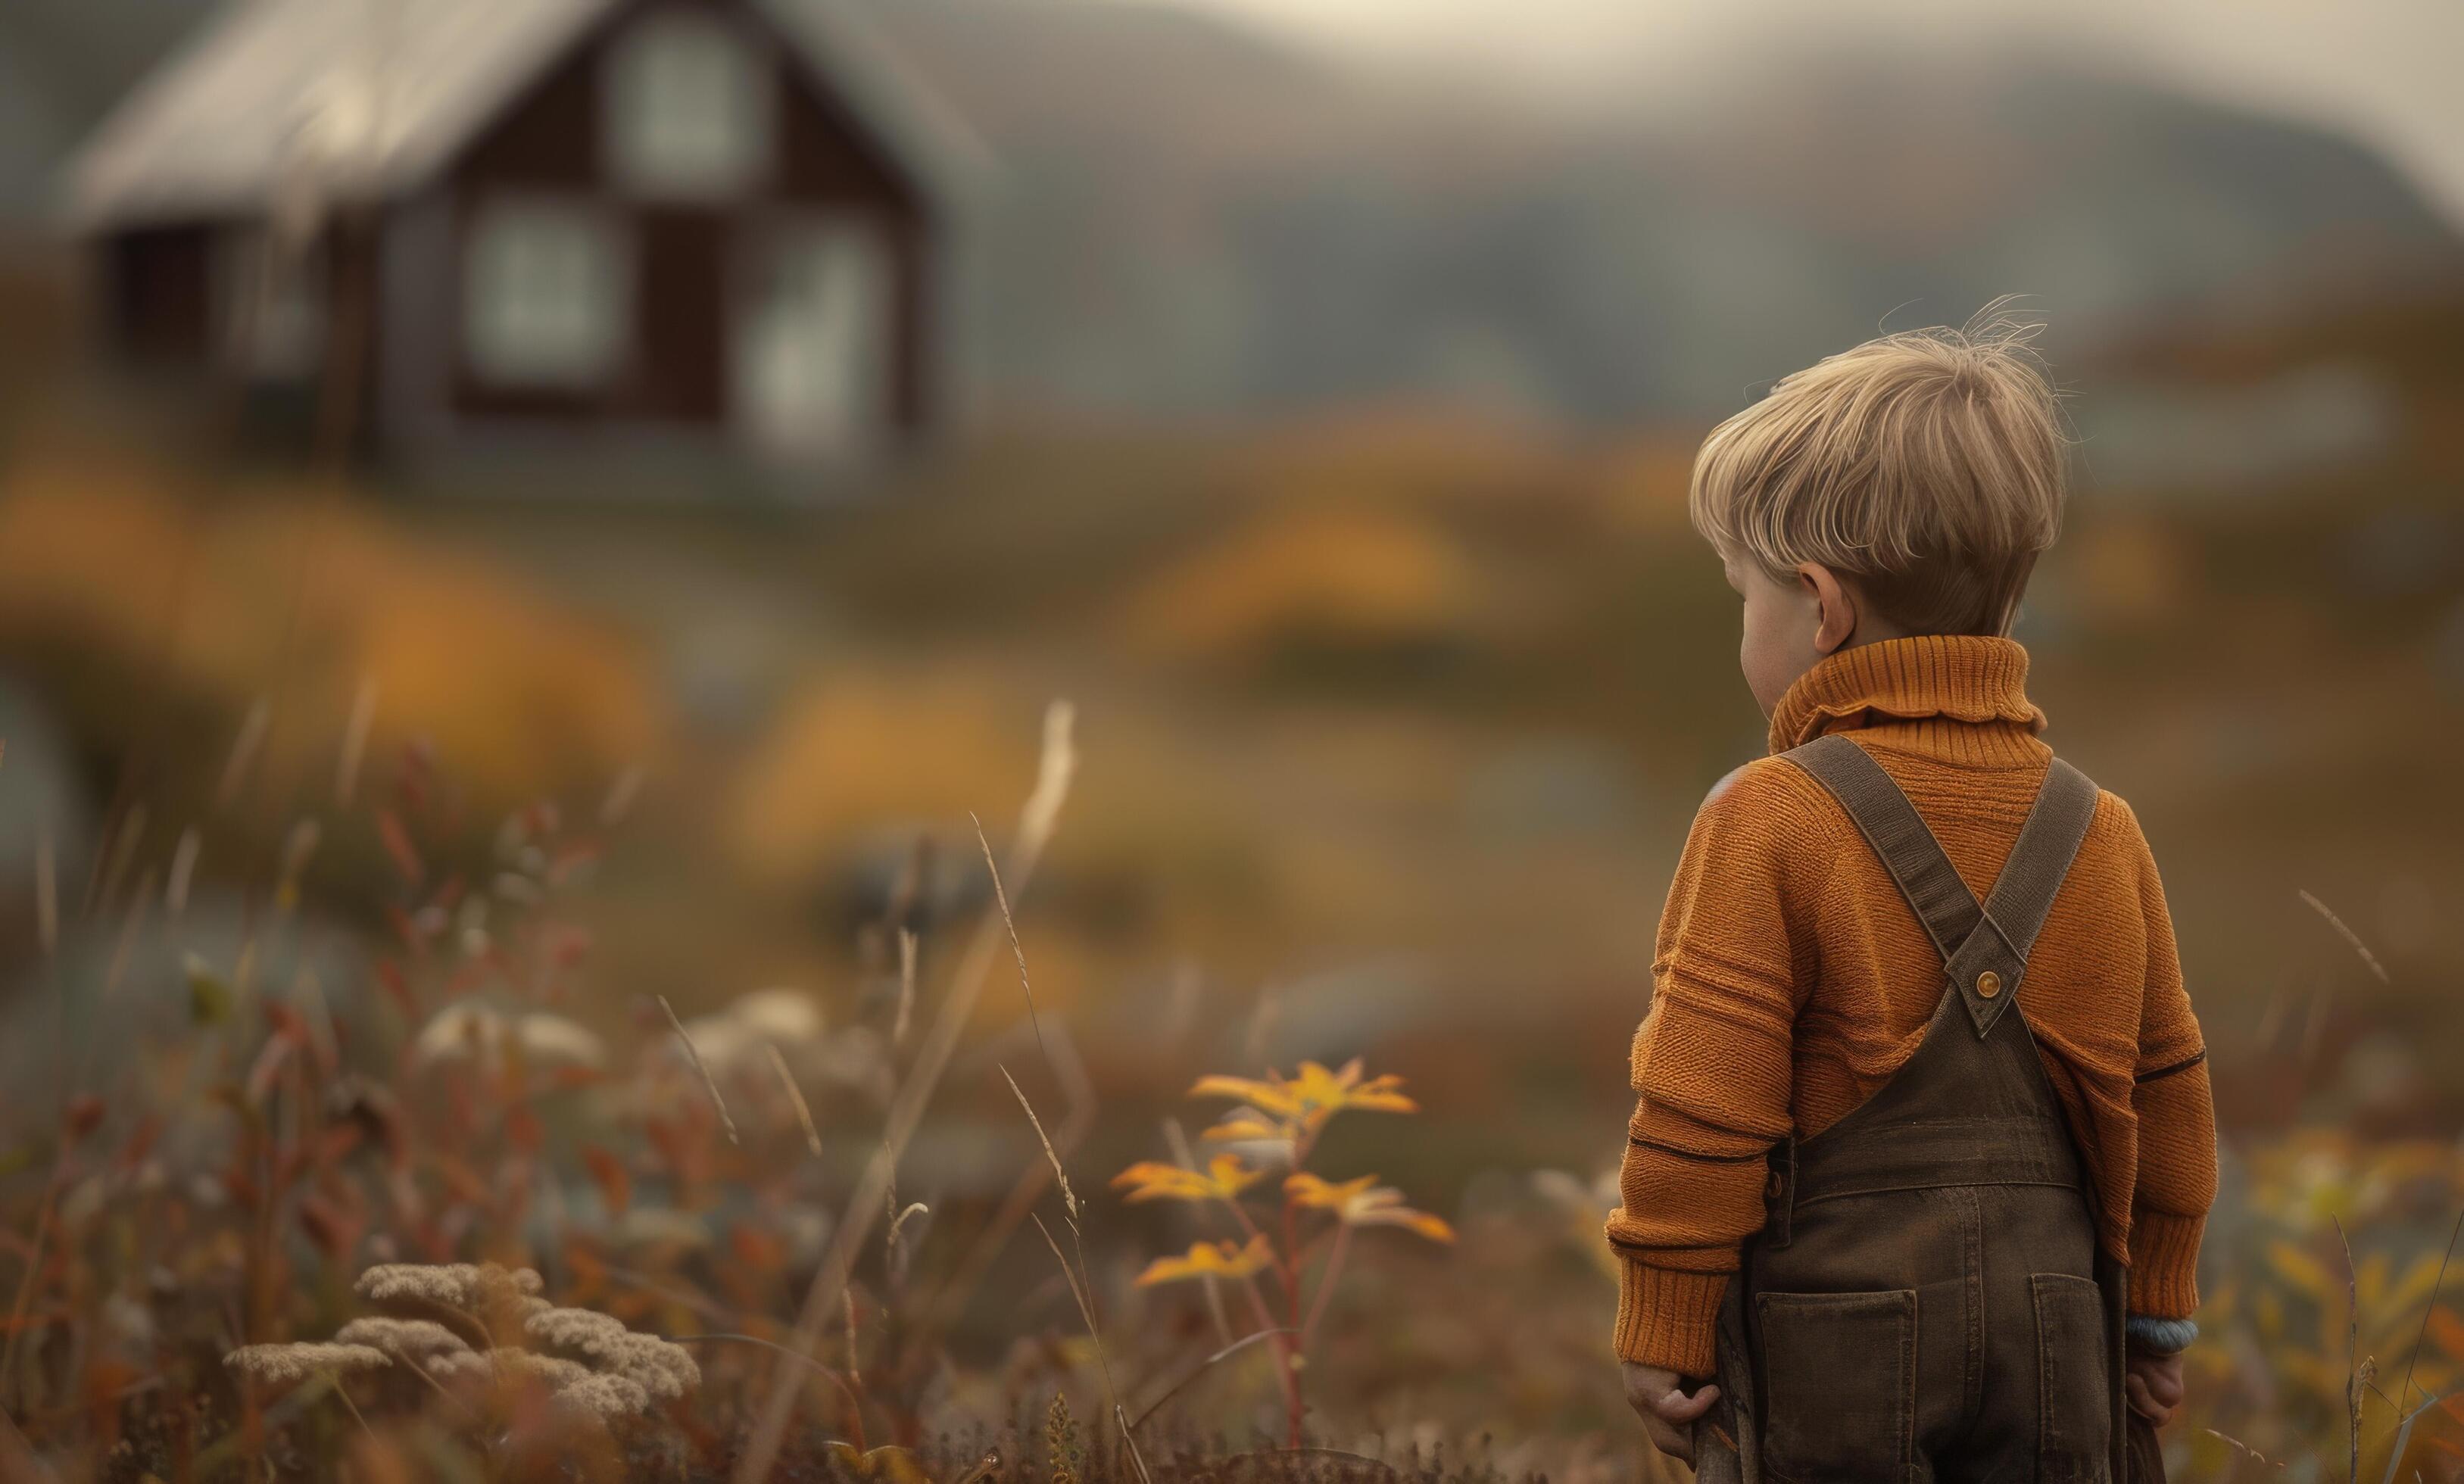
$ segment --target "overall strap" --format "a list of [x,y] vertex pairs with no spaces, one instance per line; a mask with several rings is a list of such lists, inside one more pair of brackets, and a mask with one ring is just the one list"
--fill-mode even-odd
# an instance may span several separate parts
[[1829,733],[1780,755],[1809,774],[1836,797],[1890,873],[1944,959],[1947,975],[1963,1001],[1980,1039],[1990,1031],[2017,992],[2029,952],[2090,823],[2099,795],[2095,785],[2073,767],[2056,758],[1986,905],[1979,905],[1903,791],[1866,752],[1842,734]]

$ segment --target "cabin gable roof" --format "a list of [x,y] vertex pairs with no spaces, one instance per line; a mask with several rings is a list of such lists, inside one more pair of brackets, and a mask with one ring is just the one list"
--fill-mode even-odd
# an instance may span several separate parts
[[[532,86],[635,0],[234,0],[184,50],[143,82],[99,129],[70,168],[66,214],[78,230],[102,231],[155,223],[264,216],[307,192],[325,200],[381,200],[404,195],[444,173],[515,106]],[[980,145],[842,0],[737,0],[774,29],[812,85],[846,108],[930,207],[957,207],[983,164]]]

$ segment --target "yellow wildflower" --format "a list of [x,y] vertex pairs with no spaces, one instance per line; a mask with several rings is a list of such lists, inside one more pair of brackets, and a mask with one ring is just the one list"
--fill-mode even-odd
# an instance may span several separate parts
[[1240,1100],[1245,1106],[1207,1134],[1216,1139],[1290,1137],[1299,1132],[1315,1133],[1334,1113],[1349,1108],[1407,1113],[1417,1111],[1417,1104],[1398,1091],[1402,1079],[1390,1073],[1363,1080],[1361,1059],[1356,1057],[1335,1072],[1315,1061],[1303,1061],[1297,1075],[1288,1079],[1270,1069],[1265,1080],[1211,1074],[1199,1080],[1190,1090],[1193,1097],[1218,1096]]
[[1217,1199],[1231,1200],[1263,1176],[1264,1171],[1245,1168],[1237,1155],[1226,1153],[1212,1158],[1204,1171],[1193,1170],[1177,1165],[1152,1161],[1138,1162],[1120,1172],[1111,1183],[1117,1189],[1128,1189],[1127,1200],[1133,1202],[1155,1199],[1204,1201]]
[[1452,1242],[1455,1233],[1449,1224],[1438,1216],[1402,1206],[1403,1193],[1395,1188],[1376,1186],[1375,1174],[1338,1183],[1329,1182],[1312,1173],[1301,1170],[1287,1178],[1285,1189],[1299,1205],[1331,1211],[1345,1224],[1354,1226],[1388,1225],[1401,1227],[1435,1241]]
[[1245,1247],[1237,1248],[1229,1241],[1194,1243],[1185,1256],[1155,1258],[1134,1280],[1138,1287],[1212,1276],[1229,1278],[1245,1278],[1267,1267],[1273,1255],[1265,1236],[1253,1236]]

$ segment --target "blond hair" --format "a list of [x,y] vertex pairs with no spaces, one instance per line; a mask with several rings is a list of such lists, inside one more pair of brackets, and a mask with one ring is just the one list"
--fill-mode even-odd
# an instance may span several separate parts
[[1691,519],[1725,557],[1749,558],[1775,579],[1792,583],[1798,563],[1814,561],[1849,577],[1880,616],[1908,632],[2003,635],[2009,628],[2036,558],[2058,535],[2064,481],[2064,447],[2056,396],[2030,343],[2040,327],[2013,319],[1999,299],[1963,329],[1941,327],[1885,335],[1782,379],[1761,401],[1714,428],[1697,455],[1689,493]]

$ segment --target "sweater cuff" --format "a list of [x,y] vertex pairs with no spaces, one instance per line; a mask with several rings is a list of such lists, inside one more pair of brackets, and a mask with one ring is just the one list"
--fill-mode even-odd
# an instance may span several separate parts
[[2195,1321],[2185,1319],[2158,1319],[2133,1313],[2126,1320],[2126,1337],[2134,1348],[2159,1356],[2175,1355],[2187,1349],[2197,1339],[2198,1327]]
[[2183,1216],[2144,1209],[2135,1211],[2130,1232],[2129,1312],[2163,1319],[2189,1319],[2197,1309],[2196,1263],[2206,1217]]
[[1724,1273],[1702,1274],[1656,1268],[1629,1259],[1622,1263],[1615,1348],[1620,1360],[1668,1369],[1690,1378],[1708,1378],[1716,1373],[1715,1337],[1719,1311],[1730,1277]]

